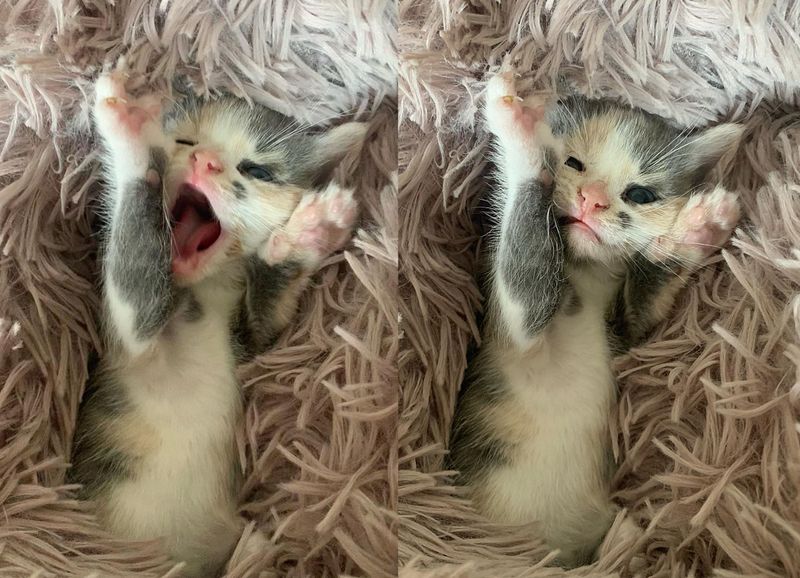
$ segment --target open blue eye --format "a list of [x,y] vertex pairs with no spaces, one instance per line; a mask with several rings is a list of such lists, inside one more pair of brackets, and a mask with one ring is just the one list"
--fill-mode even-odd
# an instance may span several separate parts
[[647,204],[658,200],[658,196],[651,190],[643,187],[633,186],[626,190],[623,195],[624,200],[633,204]]
[[242,161],[237,168],[242,175],[245,175],[255,179],[267,182],[272,181],[274,178],[272,173],[266,166],[253,163],[249,161]]
[[257,167],[252,167],[247,170],[247,174],[252,177],[256,179],[264,181],[268,181],[272,179],[271,173],[265,168],[256,166]]

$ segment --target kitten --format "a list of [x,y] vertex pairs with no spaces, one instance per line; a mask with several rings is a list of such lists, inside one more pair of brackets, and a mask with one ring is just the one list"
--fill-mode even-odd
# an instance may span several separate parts
[[511,524],[536,522],[547,545],[560,551],[558,562],[567,567],[589,562],[618,511],[609,496],[609,480],[613,471],[608,420],[615,400],[615,381],[610,368],[611,356],[641,341],[653,326],[665,318],[688,275],[728,239],[740,216],[737,196],[717,186],[708,192],[703,183],[720,157],[737,146],[743,129],[728,123],[694,134],[678,131],[659,117],[610,102],[570,98],[547,107],[524,102],[516,94],[511,72],[492,78],[487,86],[486,121],[497,143],[496,160],[501,188],[492,200],[499,222],[491,240],[488,308],[482,347],[470,366],[455,418],[451,446],[451,465],[470,489],[476,507],[492,520]]
[[135,100],[125,93],[124,65],[97,80],[93,117],[105,148],[105,169],[109,183],[104,200],[108,227],[103,259],[104,329],[108,344],[87,388],[75,436],[71,480],[82,485],[81,497],[95,501],[100,522],[115,535],[129,539],[162,539],[173,559],[185,562],[186,576],[210,576],[220,571],[240,536],[244,521],[237,515],[238,469],[234,436],[243,408],[234,370],[236,362],[263,351],[294,315],[300,293],[324,258],[347,243],[358,211],[351,191],[329,183],[321,193],[313,190],[343,155],[363,142],[365,124],[351,123],[314,135],[277,112],[228,97],[207,101],[190,100],[162,116],[160,97],[148,96]]

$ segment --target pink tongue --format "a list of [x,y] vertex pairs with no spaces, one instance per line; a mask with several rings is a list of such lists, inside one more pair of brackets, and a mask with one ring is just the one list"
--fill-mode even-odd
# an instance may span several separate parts
[[182,211],[174,228],[173,233],[180,258],[187,259],[197,253],[210,247],[214,243],[221,233],[221,228],[218,221],[207,221],[201,217],[194,206],[188,205]]

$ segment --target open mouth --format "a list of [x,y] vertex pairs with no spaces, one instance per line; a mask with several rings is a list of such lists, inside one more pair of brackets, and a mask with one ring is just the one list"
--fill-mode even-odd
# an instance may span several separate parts
[[221,225],[205,195],[189,184],[184,184],[179,188],[177,198],[171,212],[171,221],[174,241],[177,253],[176,258],[185,261],[189,260],[213,247],[220,237],[222,233]]

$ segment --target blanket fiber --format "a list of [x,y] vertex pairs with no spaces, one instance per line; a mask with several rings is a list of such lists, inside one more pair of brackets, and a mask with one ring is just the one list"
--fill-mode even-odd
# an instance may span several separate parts
[[0,507],[0,576],[161,576],[177,572],[154,544],[115,542],[96,525],[88,504],[78,503],[63,481],[90,354],[102,347],[98,334],[96,238],[91,227],[100,184],[96,146],[89,120],[92,82],[103,66],[126,54],[133,72],[130,89],[166,88],[177,74],[186,77],[200,94],[225,91],[257,101],[302,120],[315,122],[354,116],[372,123],[362,157],[350,159],[338,176],[355,187],[362,209],[362,223],[346,253],[332,257],[305,294],[299,315],[272,350],[240,370],[246,402],[246,422],[240,433],[240,458],[246,481],[241,498],[243,515],[263,530],[270,543],[264,551],[247,559],[236,550],[226,576],[387,576],[396,575],[396,384],[397,326],[396,87],[395,6],[380,0],[334,0],[208,2],[201,0],[64,0],[22,0],[0,3]]
[[[670,577],[800,577],[800,442],[798,366],[800,362],[800,118],[800,2],[758,0],[647,0],[643,1],[551,0],[406,0],[400,7],[400,215],[401,315],[406,322],[399,371],[403,385],[400,424],[400,575],[411,577],[474,577],[617,576]],[[569,89],[591,96],[614,97],[687,126],[730,120],[746,123],[749,131],[735,160],[718,169],[726,187],[741,193],[746,218],[723,253],[711,259],[681,296],[670,319],[660,326],[647,344],[618,359],[619,406],[611,421],[619,470],[613,482],[615,497],[642,530],[642,536],[623,537],[613,528],[597,564],[568,572],[550,567],[534,529],[500,528],[480,519],[441,469],[457,394],[464,371],[468,347],[479,339],[476,317],[482,302],[475,280],[480,228],[473,217],[490,185],[486,134],[479,115],[486,78],[497,71],[506,56],[521,74],[522,91]]]

